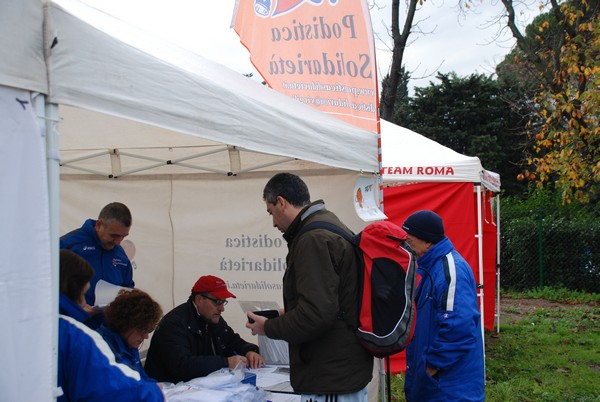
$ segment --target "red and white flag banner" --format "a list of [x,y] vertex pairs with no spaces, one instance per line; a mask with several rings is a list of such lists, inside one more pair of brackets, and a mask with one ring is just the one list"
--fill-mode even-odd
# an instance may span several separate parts
[[367,0],[236,0],[233,25],[243,45],[249,50],[251,61],[270,87],[340,119],[379,134],[377,75],[372,27]]

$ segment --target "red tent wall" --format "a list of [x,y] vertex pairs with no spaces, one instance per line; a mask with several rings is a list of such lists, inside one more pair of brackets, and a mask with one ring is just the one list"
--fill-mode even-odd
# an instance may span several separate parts
[[[471,266],[477,283],[481,283],[479,276],[479,261],[477,232],[478,228],[477,211],[477,194],[474,190],[474,183],[437,183],[421,183],[384,188],[384,211],[390,220],[401,225],[410,214],[418,210],[427,209],[433,210],[441,216],[444,222],[446,235],[450,238],[455,247]],[[484,320],[485,328],[493,331],[495,306],[496,238],[496,230],[489,200],[491,192],[483,192],[482,222],[484,235],[483,248],[484,274]],[[391,358],[391,372],[399,372],[405,370],[404,352]]]
[[483,260],[484,308],[485,312],[484,321],[484,327],[493,332],[496,309],[497,261],[497,227],[495,206],[492,202],[494,199],[494,194],[489,191],[485,191],[482,197],[484,201],[482,211],[483,243]]

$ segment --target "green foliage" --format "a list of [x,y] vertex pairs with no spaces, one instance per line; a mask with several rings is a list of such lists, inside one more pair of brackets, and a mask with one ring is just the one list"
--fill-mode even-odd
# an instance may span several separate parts
[[[600,184],[600,127],[598,117],[600,110],[600,37],[599,3],[595,1],[577,0],[568,0],[554,4],[550,12],[537,18],[526,30],[526,36],[517,39],[519,51],[512,53],[514,63],[521,66],[518,71],[536,71],[537,75],[529,74],[525,78],[530,83],[539,82],[538,88],[529,99],[529,111],[536,113],[528,122],[530,145],[527,161],[529,167],[519,177],[538,183],[539,187],[548,186],[558,189],[565,204],[576,200],[583,202],[594,202],[599,198]],[[499,73],[506,74],[506,81],[516,82],[505,61]]]
[[454,73],[444,74],[438,73],[437,78],[441,83],[433,83],[423,88],[415,88],[415,96],[411,98],[404,114],[397,113],[395,122],[405,127],[409,128],[462,154],[479,157],[484,167],[499,173],[502,178],[504,188],[510,193],[522,191],[524,187],[516,185],[516,177],[519,171],[516,167],[522,158],[521,141],[519,131],[510,130],[508,124],[514,120],[504,99],[503,88],[498,82],[484,75],[474,74],[467,77],[459,77]]
[[[492,402],[535,401],[600,401],[600,387],[598,387],[598,350],[600,350],[600,309],[586,306],[553,309],[541,308],[526,316],[519,322],[503,326],[500,335],[486,333],[486,401]],[[405,401],[403,390],[404,383],[402,375],[393,375],[391,381],[392,401]],[[581,299],[581,294],[574,293],[566,296],[566,300]]]
[[488,339],[486,358],[487,377],[486,392],[488,401],[570,401],[598,400],[600,396],[600,389],[597,385],[597,352],[600,348],[600,334],[597,323],[600,318],[600,310],[580,307],[553,309],[540,309],[516,324],[505,326],[497,339]]
[[539,287],[519,292],[517,291],[502,291],[502,299],[518,298],[533,299],[543,299],[547,300],[571,303],[600,303],[600,293],[592,293],[570,290],[564,287],[558,288],[549,287]]
[[[493,137],[493,141],[481,141],[490,145],[494,145],[500,127],[503,114],[500,103],[493,102],[498,90],[494,81],[482,75],[474,74],[466,78],[462,78],[453,73],[447,74],[438,73],[437,77],[442,83],[438,84],[431,83],[428,87],[415,89],[415,95],[410,104],[410,114],[405,118],[406,126],[463,154],[467,154],[475,148],[471,145],[472,136],[479,136],[483,134]],[[497,168],[497,162],[495,158],[485,165],[492,169]]]
[[390,381],[391,385],[391,401],[405,401],[404,390],[404,378],[402,374],[393,374]]
[[600,292],[600,211],[597,205],[573,203],[569,205],[563,205],[559,194],[537,190],[530,193],[527,198],[506,197],[503,201],[501,219],[501,287],[506,290],[515,290],[520,291],[542,286],[562,287],[589,292]]

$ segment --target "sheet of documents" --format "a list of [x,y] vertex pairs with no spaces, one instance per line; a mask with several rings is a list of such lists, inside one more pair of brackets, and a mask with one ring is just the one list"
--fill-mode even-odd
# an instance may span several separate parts
[[119,286],[105,281],[101,279],[97,282],[95,290],[96,301],[95,302],[97,307],[104,307],[111,303],[116,297],[119,291],[123,289],[130,289],[128,288]]
[[269,390],[271,388],[277,385],[285,383],[289,383],[289,368],[282,366],[272,366],[268,365],[264,367],[256,369],[250,369],[250,373],[251,372],[256,374],[257,381],[256,385],[261,388]]
[[274,301],[249,301],[239,300],[239,304],[243,312],[245,313],[248,311],[273,310],[279,310],[279,304]]
[[[262,335],[258,337],[260,352],[268,365],[289,365],[289,355],[287,342],[280,340],[274,340]],[[241,300],[239,303],[241,308],[244,313],[248,311],[277,310],[279,309],[279,304],[274,301],[247,301]]]
[[271,402],[300,402],[301,400],[301,395],[295,394],[287,394],[277,393],[271,392],[268,401]]

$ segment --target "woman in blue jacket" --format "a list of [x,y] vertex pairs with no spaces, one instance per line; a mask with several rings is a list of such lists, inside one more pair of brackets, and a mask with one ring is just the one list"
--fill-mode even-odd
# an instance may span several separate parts
[[417,318],[413,340],[406,349],[407,365],[405,391],[407,401],[483,401],[485,396],[484,387],[484,357],[482,331],[474,277],[471,268],[445,235],[442,219],[432,211],[423,210],[414,213],[407,218],[402,227],[409,234],[408,241],[418,257],[417,261],[421,278],[416,291]]
[[140,377],[139,373],[122,364],[116,363],[114,355],[99,334],[71,317],[59,315],[59,334],[57,382],[59,393],[57,402],[78,402],[82,401],[91,402],[164,402],[165,398],[160,387],[156,382],[146,381]]
[[159,304],[155,301],[145,292],[137,289],[121,290],[115,300],[109,304],[105,312],[104,324],[99,327],[98,331],[109,345],[115,356],[117,363],[122,363],[139,372],[142,379],[153,381],[146,373],[140,361],[139,348],[154,330],[162,316],[162,310]]
[[88,262],[78,255],[70,250],[62,249],[59,254],[60,266],[60,274],[59,313],[73,318],[85,324],[92,329],[97,329],[102,322],[102,314],[99,310],[95,310],[86,304],[84,295],[90,286],[90,282],[94,275],[94,269]]
[[127,402],[131,401],[148,402],[164,402],[164,395],[156,382],[144,380],[138,372],[125,365],[115,362],[115,357],[109,346],[97,332],[84,325],[89,323],[90,317],[101,317],[101,313],[91,316],[85,308],[84,294],[94,273],[93,269],[87,261],[69,250],[60,250],[60,304],[57,385],[59,391],[57,402],[75,402],[79,401],[94,402]]

